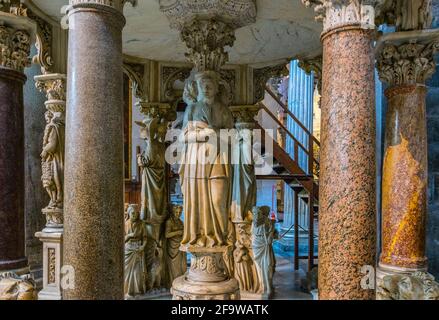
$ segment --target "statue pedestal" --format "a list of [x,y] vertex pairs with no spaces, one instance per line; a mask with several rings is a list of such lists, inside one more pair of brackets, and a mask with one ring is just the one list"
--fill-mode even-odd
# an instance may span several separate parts
[[62,300],[62,293],[60,279],[60,274],[62,263],[62,252],[63,230],[61,227],[55,232],[54,228],[46,227],[43,231],[35,233],[35,236],[43,242],[43,289],[38,294],[38,300]]
[[185,247],[179,249],[191,253],[191,265],[189,271],[184,275],[174,280],[171,291],[174,300],[240,300],[240,295],[239,286],[237,280],[229,276],[227,272],[223,256],[229,249],[228,247],[209,248]]

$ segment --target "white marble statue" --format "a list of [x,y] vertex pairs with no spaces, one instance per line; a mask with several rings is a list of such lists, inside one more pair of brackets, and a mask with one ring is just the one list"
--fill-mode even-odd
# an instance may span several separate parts
[[[230,102],[230,95],[228,86],[215,71],[203,71],[195,74],[194,78],[186,82],[184,93],[184,99],[188,106],[185,112],[183,126],[183,137],[179,138],[184,141],[185,146],[184,155],[184,162],[180,167],[180,176],[184,200],[184,209],[185,219],[182,245],[212,248],[230,245],[229,234],[233,228],[229,222],[230,218],[231,188],[232,168],[229,159],[230,155],[216,147],[220,134],[220,129],[233,129],[233,118],[228,106]],[[206,142],[208,136],[213,138]],[[214,160],[211,163],[208,159]]]
[[260,283],[260,292],[269,298],[273,295],[273,277],[275,270],[275,265],[276,263],[273,248],[273,240],[277,238],[277,232],[274,225],[274,221],[271,220],[269,215],[270,211],[270,208],[266,206],[258,207],[254,206],[253,211],[252,236],[252,244],[254,259],[258,274],[258,280]]

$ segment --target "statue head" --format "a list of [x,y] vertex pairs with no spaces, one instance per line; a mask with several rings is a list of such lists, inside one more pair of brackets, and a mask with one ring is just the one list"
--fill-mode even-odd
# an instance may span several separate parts
[[204,71],[202,72],[192,73],[190,77],[186,81],[183,96],[183,100],[189,105],[198,102],[202,102],[210,105],[216,101],[227,106],[231,104],[231,89],[228,83],[224,81],[218,73],[214,71]]
[[173,205],[172,209],[174,217],[175,217],[179,219],[180,219],[181,215],[182,215],[183,207],[180,205]]
[[135,222],[139,220],[140,219],[140,215],[139,206],[136,204],[129,204],[128,206],[127,213],[131,222]]
[[140,126],[140,138],[144,140],[155,140],[159,138],[159,134],[160,120],[156,117],[148,117],[141,121],[135,121],[136,124]]
[[46,111],[44,115],[46,123],[47,124],[49,124],[51,121],[53,117],[53,113],[50,111]]

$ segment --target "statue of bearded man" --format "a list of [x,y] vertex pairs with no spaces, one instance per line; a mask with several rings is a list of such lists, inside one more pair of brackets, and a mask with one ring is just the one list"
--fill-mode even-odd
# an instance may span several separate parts
[[219,147],[221,141],[220,134],[220,129],[232,129],[234,124],[232,114],[228,107],[230,103],[230,87],[220,78],[219,74],[213,71],[198,72],[186,82],[183,98],[187,105],[183,122],[183,133],[180,138],[184,143],[183,161],[180,167],[180,178],[184,200],[184,233],[181,245],[188,247],[194,246],[212,248],[230,245],[232,228],[229,222],[230,216],[232,167],[230,161],[230,145],[225,141],[226,148]]

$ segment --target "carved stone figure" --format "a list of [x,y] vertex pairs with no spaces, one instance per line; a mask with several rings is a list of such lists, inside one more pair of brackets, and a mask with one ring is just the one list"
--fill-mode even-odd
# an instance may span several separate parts
[[143,294],[146,292],[146,282],[147,272],[145,260],[145,247],[147,243],[147,237],[145,223],[140,219],[140,215],[138,205],[130,204],[127,210],[129,217],[125,224],[125,278],[124,289],[125,295],[132,296]]
[[275,263],[276,265],[275,257],[272,245],[274,240],[278,237],[277,232],[275,229],[274,222],[269,218],[270,208],[266,206],[258,207],[254,206],[253,211],[252,236],[252,244],[254,257],[254,261],[256,265],[261,288],[259,293],[262,293],[269,298],[273,295],[273,277],[275,270]]
[[63,188],[64,166],[64,133],[65,129],[64,116],[62,112],[58,112],[46,111],[45,115],[46,123],[43,140],[43,149],[41,154],[42,164],[42,182],[50,198],[50,201],[46,209],[63,209]]
[[187,270],[187,262],[186,253],[179,250],[180,244],[183,237],[183,233],[184,227],[183,223],[180,218],[182,213],[182,206],[178,205],[174,205],[173,210],[171,215],[166,222],[165,230],[166,244],[166,262],[168,282],[167,287],[171,288],[173,280],[180,276],[184,275]]
[[[188,105],[185,112],[183,126],[183,137],[185,146],[183,163],[180,167],[180,177],[184,199],[185,224],[182,245],[212,248],[228,245],[228,235],[232,228],[229,224],[229,211],[231,199],[231,186],[232,169],[226,152],[217,147],[220,135],[220,129],[231,129],[233,125],[233,118],[228,106],[230,101],[229,88],[220,78],[217,72],[209,71],[196,73],[193,80],[187,80],[183,98]],[[205,139],[212,137],[207,143]]]
[[439,284],[437,283],[432,275],[424,272],[416,272],[409,275],[386,275],[382,280],[382,284],[377,289],[377,300],[439,300]]
[[160,241],[160,233],[161,225],[165,220],[167,216],[167,198],[165,168],[165,149],[164,140],[166,132],[166,124],[161,121],[159,117],[148,117],[142,122],[136,122],[141,128],[141,138],[146,140],[146,147],[144,152],[138,156],[138,164],[141,168],[142,172],[141,207],[141,218],[148,224],[154,226],[153,237],[156,241]]
[[396,25],[399,30],[413,30],[422,29],[428,27],[431,22],[431,0],[396,0]]
[[14,273],[10,272],[6,272],[1,274],[0,275],[0,300],[36,300],[37,298],[36,286],[34,281],[28,277],[21,277]]

